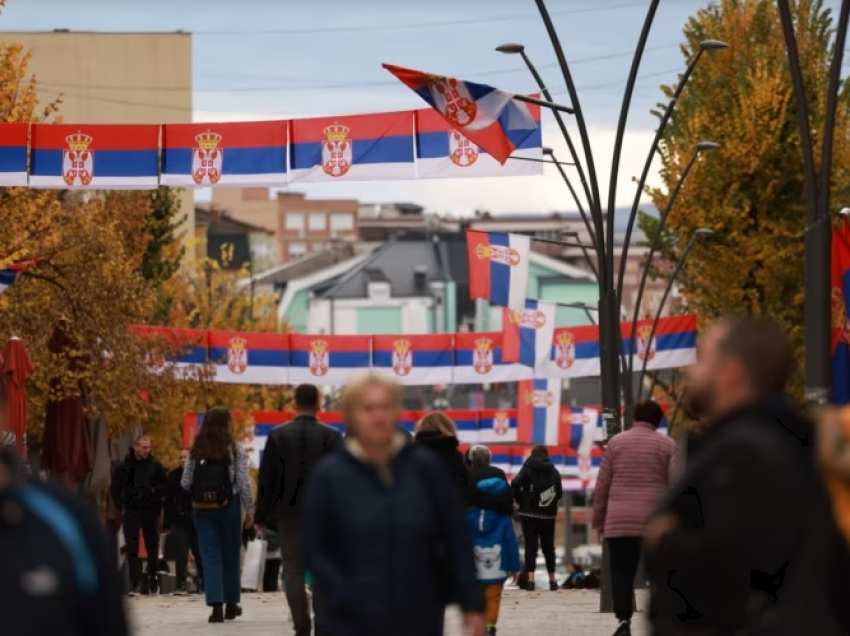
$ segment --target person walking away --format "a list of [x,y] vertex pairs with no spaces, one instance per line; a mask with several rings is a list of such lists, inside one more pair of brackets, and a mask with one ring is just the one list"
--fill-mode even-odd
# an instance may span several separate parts
[[511,517],[512,508],[511,491],[505,476],[488,471],[491,466],[492,454],[487,447],[478,445],[471,448],[468,454],[470,466],[470,477],[476,476],[475,489],[491,496],[508,495],[510,505],[508,512],[491,510],[473,505],[468,508],[467,518],[473,545],[479,583],[483,586],[485,601],[485,617],[488,636],[495,636],[504,585],[508,578],[517,574],[520,569],[519,550]]
[[139,556],[141,535],[144,539],[147,556],[147,585],[145,590],[155,595],[158,591],[157,571],[162,510],[168,484],[165,470],[152,454],[151,439],[143,434],[135,438],[133,446],[113,475],[111,493],[115,507],[122,518],[123,529],[130,580],[130,596],[138,595],[142,590],[142,570]]
[[193,508],[193,521],[197,532],[201,558],[204,570],[204,588],[206,604],[213,609],[208,622],[217,623],[234,619],[241,615],[240,598],[241,514],[240,505],[246,512],[244,527],[252,527],[254,522],[254,503],[251,491],[248,456],[246,452],[236,441],[233,431],[233,421],[230,411],[224,407],[214,407],[207,412],[185,463],[181,484],[190,494]]
[[475,562],[465,514],[466,510],[453,478],[439,458],[416,443],[405,445],[395,426],[401,411],[401,387],[382,375],[370,372],[352,379],[343,393],[341,404],[349,432],[343,445],[317,468],[308,484],[302,512],[302,538],[307,565],[315,580],[315,594],[321,594],[328,610],[318,617],[325,632],[334,636],[441,636],[444,631],[445,608],[451,601],[459,604],[469,635],[484,636],[484,600],[477,582]]
[[[258,526],[263,527],[275,525],[280,536],[284,589],[292,616],[295,636],[310,636],[312,628],[309,602],[304,582],[305,570],[299,537],[301,522],[301,509],[304,504],[304,491],[317,465],[341,443],[342,437],[338,431],[321,423],[317,418],[321,400],[320,392],[315,385],[303,384],[296,387],[294,394],[296,417],[290,422],[275,428],[268,437],[260,466],[258,496]],[[317,619],[316,635],[322,636],[319,623],[321,601],[314,593],[312,602]]]
[[632,428],[613,437],[607,446],[597,479],[594,492],[593,526],[601,535],[608,545],[611,588],[615,616],[619,623],[614,636],[630,636],[635,581],[642,552],[642,537],[649,517],[670,488],[677,473],[678,451],[674,440],[657,432],[664,415],[662,407],[651,399],[634,405]]
[[198,582],[202,587],[203,575],[203,566],[198,543],[197,532],[192,519],[192,497],[181,485],[185,464],[189,455],[190,448],[182,448],[180,455],[180,465],[168,474],[168,487],[163,518],[163,527],[165,532],[169,533],[176,548],[175,572],[176,578],[176,595],[187,595],[188,565],[190,550],[195,564]]
[[[92,636],[129,636],[130,632],[113,552],[94,509],[88,503],[57,484],[29,479],[14,448],[3,445],[0,449],[0,555],[0,595],[3,619],[2,635],[7,636],[23,636],[73,634]],[[4,397],[0,393],[0,418],[5,411]],[[5,423],[0,419],[0,430]]]
[[467,478],[467,471],[463,454],[459,450],[458,432],[455,423],[442,412],[436,411],[427,414],[416,423],[414,441],[437,454],[448,470],[458,491],[464,500],[468,500]]
[[556,565],[555,552],[555,529],[558,506],[562,496],[562,485],[561,476],[549,457],[546,446],[536,446],[511,484],[514,498],[519,507],[519,516],[525,543],[525,567],[528,577],[526,588],[529,592],[535,590],[535,574],[538,544],[543,553],[549,578],[549,586],[552,591],[558,591],[555,570]]
[[814,429],[795,409],[783,393],[793,367],[791,346],[783,329],[773,321],[753,319],[723,319],[714,323],[701,339],[697,363],[689,368],[685,395],[693,412],[707,420],[705,435],[645,530],[644,541],[651,586],[649,618],[654,636],[726,635],[731,634],[845,636],[849,631],[846,619],[850,557],[833,518],[829,497],[815,461]]
[[507,476],[503,470],[491,464],[492,454],[486,446],[472,446],[466,454],[466,463],[468,467],[468,473],[466,477],[468,495],[467,500],[469,505],[486,510],[495,512],[501,515],[512,516],[514,511],[513,495],[510,489],[498,489],[494,491],[478,488],[478,484],[487,479],[500,479],[507,484]]

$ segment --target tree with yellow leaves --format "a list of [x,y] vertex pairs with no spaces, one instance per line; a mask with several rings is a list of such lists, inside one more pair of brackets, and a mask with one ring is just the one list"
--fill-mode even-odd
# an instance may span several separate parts
[[[721,143],[722,149],[699,161],[688,178],[668,218],[662,253],[669,261],[676,262],[695,228],[707,227],[715,231],[714,237],[696,246],[680,276],[687,311],[696,313],[703,322],[729,314],[768,315],[779,320],[790,330],[798,353],[802,355],[803,239],[807,221],[802,157],[795,102],[782,31],[775,0],[720,0],[692,16],[685,28],[684,57],[691,58],[705,39],[719,39],[729,44],[729,49],[704,56],[679,101],[660,146],[662,188],[648,190],[656,207],[662,210],[697,144],[705,139]],[[823,129],[833,27],[831,15],[820,0],[801,0],[793,4],[813,130]],[[845,85],[840,95],[834,146],[833,201],[846,200],[850,189],[850,131],[847,110],[850,99]],[[639,225],[650,238],[657,229],[657,218],[643,214]],[[816,139],[815,157],[820,157],[820,139]],[[674,88],[662,87],[668,99]]]

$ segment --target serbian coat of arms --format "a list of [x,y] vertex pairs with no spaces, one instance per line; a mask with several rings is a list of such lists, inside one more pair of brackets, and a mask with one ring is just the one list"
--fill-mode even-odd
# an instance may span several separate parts
[[237,375],[243,374],[247,369],[248,365],[247,358],[248,351],[247,342],[244,338],[230,338],[227,356],[227,364],[230,371]]
[[473,367],[476,372],[483,375],[489,373],[493,367],[493,359],[492,340],[484,338],[480,338],[475,341],[475,348],[473,352]]
[[309,357],[309,368],[312,375],[319,377],[326,375],[329,370],[329,349],[327,341],[317,340],[311,343]]
[[94,151],[89,148],[93,141],[92,137],[80,131],[65,138],[69,148],[63,150],[62,174],[64,182],[69,186],[87,186],[93,181]]
[[207,131],[196,136],[197,147],[192,150],[192,177],[194,182],[199,185],[204,184],[213,185],[219,182],[222,175],[223,157],[224,149],[220,147],[222,135],[209,131]]
[[352,141],[348,139],[349,127],[336,123],[324,129],[326,141],[322,143],[322,154],[321,159],[323,172],[332,177],[343,177],[350,169],[353,162],[353,150]]
[[412,361],[412,346],[410,341],[406,340],[400,340],[393,343],[392,365],[393,371],[396,375],[403,377],[409,375],[413,368]]

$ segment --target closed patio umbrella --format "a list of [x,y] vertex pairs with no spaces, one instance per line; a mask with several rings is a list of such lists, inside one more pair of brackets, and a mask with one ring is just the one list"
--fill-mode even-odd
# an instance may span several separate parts
[[34,367],[23,343],[19,338],[13,337],[6,344],[2,352],[2,366],[0,366],[7,400],[7,410],[6,417],[8,430],[15,434],[17,451],[25,458],[27,415],[27,403],[26,382],[34,371]]

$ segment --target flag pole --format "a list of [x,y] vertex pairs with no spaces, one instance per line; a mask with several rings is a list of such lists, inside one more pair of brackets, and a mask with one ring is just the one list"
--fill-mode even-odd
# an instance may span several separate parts
[[575,110],[570,107],[555,103],[550,101],[542,100],[524,95],[518,94],[514,94],[513,99],[517,101],[538,105],[539,106],[557,111],[565,112],[569,114],[574,114]]

